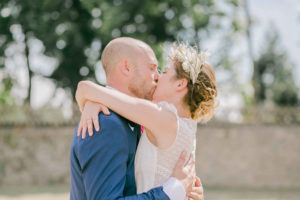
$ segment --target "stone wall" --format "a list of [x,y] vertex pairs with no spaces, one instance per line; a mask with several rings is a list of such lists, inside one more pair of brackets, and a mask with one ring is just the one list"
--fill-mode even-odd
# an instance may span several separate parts
[[[198,126],[196,162],[197,160],[197,172],[205,186],[253,187],[271,187],[300,188],[300,125],[288,126],[278,126],[228,125],[208,126]],[[34,185],[65,184],[69,184],[69,149],[74,127],[61,127],[57,128],[45,127],[25,127],[23,128],[0,128],[0,185]]]
[[12,128],[0,129],[0,185],[31,185],[62,184],[69,182],[69,152],[73,129],[73,127],[66,127],[64,128]]
[[300,188],[300,126],[250,126],[233,126],[211,127],[198,127],[197,156],[197,174],[201,177],[203,184],[218,186],[249,187],[255,187],[259,188],[264,187],[287,187],[285,188],[293,187]]

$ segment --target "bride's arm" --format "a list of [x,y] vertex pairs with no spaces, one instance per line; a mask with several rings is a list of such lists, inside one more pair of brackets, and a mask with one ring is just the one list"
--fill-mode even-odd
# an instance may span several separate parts
[[176,134],[177,126],[177,119],[175,115],[170,111],[162,108],[158,106],[158,105],[147,100],[142,99],[129,96],[118,91],[105,88],[90,81],[81,81],[78,85],[76,93],[76,99],[82,111],[84,105],[87,100],[102,104],[126,118],[149,129],[156,138],[160,136],[158,133],[162,132],[166,135],[172,134]]

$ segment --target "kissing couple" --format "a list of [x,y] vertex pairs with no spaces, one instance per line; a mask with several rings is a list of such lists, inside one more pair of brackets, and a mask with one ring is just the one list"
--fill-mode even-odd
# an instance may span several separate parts
[[152,199],[165,200],[183,200],[188,199],[203,200],[203,188],[199,179],[195,174],[195,152],[197,123],[201,121],[208,121],[213,115],[216,103],[217,90],[214,69],[205,60],[208,55],[206,52],[198,52],[197,48],[181,43],[173,45],[169,55],[169,63],[161,75],[157,72],[158,61],[151,47],[142,41],[127,37],[123,37],[112,40],[105,48],[101,57],[101,61],[106,74],[107,86],[103,87],[90,81],[80,81],[76,93],[76,100],[82,113],[80,121],[75,131],[71,146],[70,159],[71,181],[70,200],[113,200],[117,199],[132,200],[148,200]]

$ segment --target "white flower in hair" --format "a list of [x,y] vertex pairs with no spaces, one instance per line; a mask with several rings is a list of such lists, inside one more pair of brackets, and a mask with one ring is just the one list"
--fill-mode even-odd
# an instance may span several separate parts
[[194,47],[189,46],[185,44],[182,43],[178,45],[178,46],[174,44],[171,50],[171,56],[170,56],[173,61],[175,59],[181,62],[184,71],[190,74],[190,79],[192,80],[193,84],[197,81],[197,78],[202,69],[202,68],[205,63],[206,59],[210,54],[207,52],[198,52],[196,48]]

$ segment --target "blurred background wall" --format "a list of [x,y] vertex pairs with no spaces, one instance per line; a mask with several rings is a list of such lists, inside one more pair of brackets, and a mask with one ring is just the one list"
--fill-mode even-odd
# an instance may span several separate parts
[[[203,126],[198,126],[198,134],[196,158],[197,164],[197,174],[201,179],[204,187],[218,187],[225,186],[233,188],[243,187],[248,188],[300,188],[300,136],[299,132],[300,126],[272,126],[260,125],[256,126],[252,125],[226,125]],[[38,185],[43,186],[59,184],[69,184],[69,155],[70,143],[73,135],[74,127],[60,127],[56,128],[44,127],[27,127],[25,128],[8,128],[0,129],[3,134],[0,135],[0,178],[2,186],[28,185]]]
[[[0,196],[6,193],[20,187],[45,187],[34,192],[40,193],[46,191],[55,193],[61,189],[46,189],[58,185],[64,188],[63,192],[68,193],[69,175],[69,150],[70,140],[80,115],[74,99],[74,94],[79,80],[91,80],[105,86],[105,77],[100,58],[103,49],[108,42],[114,38],[122,36],[129,36],[145,41],[153,48],[158,58],[160,71],[166,63],[167,52],[174,41],[185,41],[211,53],[208,61],[215,67],[220,105],[216,110],[214,119],[205,125],[199,125],[197,139],[197,172],[208,191],[209,199],[227,198],[236,200],[235,192],[246,193],[239,188],[273,189],[281,188],[292,189],[283,194],[293,194],[293,197],[276,195],[271,199],[299,199],[300,183],[300,61],[300,3],[296,0],[169,0],[162,1],[104,0],[31,0],[30,2],[21,0],[1,0],[0,6]],[[229,193],[215,192],[214,188],[233,188]],[[253,199],[272,197],[255,193]]]

